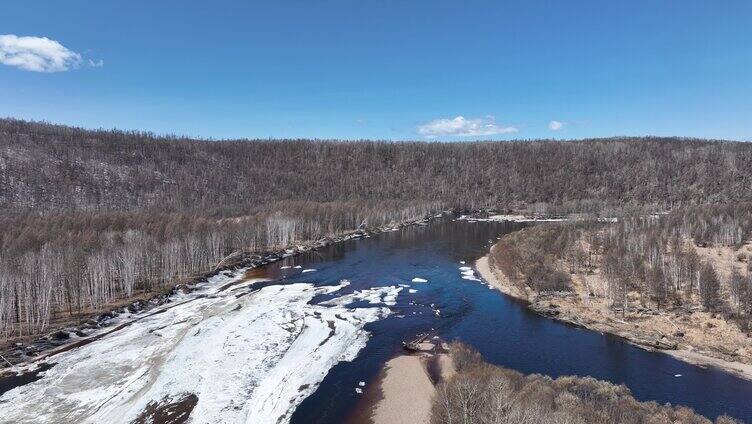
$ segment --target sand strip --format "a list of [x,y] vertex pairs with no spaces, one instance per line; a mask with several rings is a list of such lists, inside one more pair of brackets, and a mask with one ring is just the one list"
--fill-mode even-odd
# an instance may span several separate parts
[[435,390],[426,370],[423,356],[415,355],[411,356],[399,356],[386,363],[386,374],[381,383],[381,388],[383,397],[376,406],[372,419],[375,424],[414,424],[429,423],[433,395]]
[[509,296],[519,299],[528,300],[528,296],[516,286],[505,276],[501,273],[492,269],[489,263],[489,256],[487,255],[476,261],[475,266],[478,272],[483,279],[494,288]]

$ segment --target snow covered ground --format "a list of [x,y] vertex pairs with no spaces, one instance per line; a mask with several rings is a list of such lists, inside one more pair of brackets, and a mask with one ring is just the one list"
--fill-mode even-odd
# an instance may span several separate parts
[[[304,283],[258,287],[260,280],[244,280],[243,272],[231,276],[217,276],[196,292],[179,296],[171,303],[150,312],[140,320],[91,343],[50,358],[56,365],[47,371],[42,379],[6,392],[0,399],[0,423],[57,423],[61,422],[128,423],[150,410],[190,397],[198,400],[190,413],[190,423],[286,423],[300,403],[314,391],[332,367],[341,361],[352,361],[370,338],[364,325],[387,316],[402,287],[378,287],[337,296],[349,283],[345,280],[334,286],[320,286]],[[316,295],[336,296],[319,304],[309,304]],[[351,303],[363,301],[367,306],[352,308]]]
[[559,222],[566,221],[566,218],[544,218],[530,217],[522,215],[503,215],[499,214],[489,216],[486,218],[475,217],[467,215],[462,215],[456,220],[471,222],[498,222],[502,221],[517,222]]

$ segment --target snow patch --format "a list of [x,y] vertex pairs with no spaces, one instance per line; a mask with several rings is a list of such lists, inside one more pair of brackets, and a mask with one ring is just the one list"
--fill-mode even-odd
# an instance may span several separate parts
[[190,416],[192,422],[220,422],[287,423],[298,405],[315,390],[333,366],[340,361],[352,361],[370,338],[364,325],[388,316],[391,311],[385,306],[350,308],[349,304],[364,300],[374,304],[392,305],[401,287],[378,287],[340,296],[318,304],[310,303],[317,295],[335,295],[348,284],[318,287],[307,283],[268,286],[238,297],[238,289],[219,291],[222,286],[244,278],[242,270],[234,275],[215,276],[199,291],[182,296],[132,325],[125,327],[92,343],[49,358],[58,364],[46,372],[43,378],[4,393],[0,402],[0,416],[6,422],[131,422],[152,402],[179,397],[187,393],[196,394],[198,401]]
[[477,281],[481,281],[480,279],[476,277],[473,269],[469,267],[460,267],[461,273],[461,278],[466,280]]
[[566,218],[554,218],[534,217],[530,217],[522,215],[513,215],[509,214],[505,215],[493,215],[486,218],[475,217],[463,215],[456,219],[462,221],[471,223],[478,222],[499,222],[503,221],[516,222],[559,222],[566,221]]
[[358,301],[365,301],[372,305],[383,304],[389,306],[395,306],[397,296],[402,289],[402,287],[394,286],[387,286],[385,287],[377,287],[356,291],[350,294],[339,296],[339,297],[322,302],[321,305],[326,305],[346,307]]

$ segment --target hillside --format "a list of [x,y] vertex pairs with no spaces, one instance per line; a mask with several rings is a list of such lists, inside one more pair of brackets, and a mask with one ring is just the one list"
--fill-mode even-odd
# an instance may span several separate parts
[[54,321],[74,320],[105,309],[121,300],[150,295],[211,267],[227,255],[237,251],[256,252],[336,235],[359,228],[389,225],[447,209],[519,209],[548,214],[583,212],[610,214],[617,210],[674,208],[685,205],[726,204],[752,200],[752,144],[675,138],[622,138],[586,140],[449,143],[295,140],[199,140],[137,132],[91,130],[4,118],[0,123],[0,333],[6,337],[44,333]]
[[292,140],[244,140],[212,141],[156,136],[146,133],[89,130],[13,120],[0,120],[0,204],[4,209],[65,210],[142,210],[152,208],[162,211],[197,212],[214,216],[243,214],[248,208],[283,200],[323,202],[390,199],[407,201],[434,200],[461,207],[547,203],[553,208],[573,210],[593,209],[602,204],[668,207],[680,204],[726,203],[752,200],[752,144],[671,138],[623,138],[584,140],[568,142],[546,141],[446,143]]

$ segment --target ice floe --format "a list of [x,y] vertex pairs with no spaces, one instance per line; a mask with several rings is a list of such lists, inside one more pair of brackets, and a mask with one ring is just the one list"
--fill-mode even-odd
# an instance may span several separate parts
[[412,282],[417,283],[424,283],[428,282],[428,280],[423,278],[416,277],[412,279]]
[[501,214],[497,215],[492,215],[487,218],[484,218],[467,215],[462,215],[455,220],[464,221],[469,223],[480,222],[498,222],[502,221],[517,222],[558,222],[567,221],[567,218],[555,217],[532,217],[521,215],[514,215],[508,214],[504,215]]
[[477,281],[483,281],[476,277],[473,269],[469,267],[465,266],[462,267],[459,267],[459,268],[461,272],[461,278],[466,280]]
[[323,305],[328,305],[346,307],[357,301],[365,301],[371,304],[383,304],[389,306],[395,306],[397,296],[402,289],[402,287],[394,286],[386,286],[384,287],[375,287],[357,291],[328,300],[320,303]]

